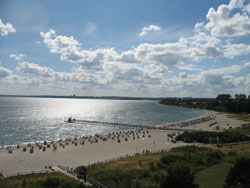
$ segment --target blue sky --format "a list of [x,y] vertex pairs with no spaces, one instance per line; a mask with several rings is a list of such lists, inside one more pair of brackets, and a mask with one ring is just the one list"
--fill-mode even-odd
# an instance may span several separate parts
[[250,94],[250,20],[249,16],[250,10],[249,0],[230,0],[224,1],[212,0],[208,1],[190,0],[178,0],[174,1],[162,0],[151,1],[147,0],[128,0],[124,1],[110,0],[84,0],[80,1],[52,0],[23,1],[13,0],[1,0],[0,5],[0,94],[65,95],[93,95],[98,96],[109,95],[134,96],[169,97],[183,97],[187,96],[200,97],[214,97],[221,93],[229,93],[233,95],[237,93]]

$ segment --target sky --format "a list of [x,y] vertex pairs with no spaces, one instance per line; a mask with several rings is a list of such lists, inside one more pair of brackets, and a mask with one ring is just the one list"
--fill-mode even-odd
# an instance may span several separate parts
[[233,96],[238,93],[250,95],[250,0],[211,0],[207,1],[193,0],[135,0],[76,0],[72,1],[64,0],[0,0],[0,94],[25,95],[61,95],[96,96],[166,97],[215,97],[219,94],[227,93]]

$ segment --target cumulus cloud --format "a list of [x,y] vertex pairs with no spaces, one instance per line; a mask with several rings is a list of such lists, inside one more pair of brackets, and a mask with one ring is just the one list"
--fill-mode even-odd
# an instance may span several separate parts
[[246,67],[250,68],[250,62],[246,63],[245,62],[245,67]]
[[43,82],[50,83],[54,83],[54,84],[58,82],[67,83],[78,83],[91,85],[93,86],[98,84],[100,80],[98,79],[101,79],[98,74],[94,74],[88,73],[79,68],[77,69],[73,69],[72,73],[61,72],[57,72],[52,69],[52,68],[40,66],[40,65],[28,62],[22,62],[17,65],[16,70],[19,72],[32,76],[32,78],[37,77],[39,77]]
[[76,40],[75,40],[73,36],[69,37],[63,36],[58,36],[54,35],[57,33],[52,29],[50,31],[46,33],[42,32],[40,32],[40,34],[44,39],[44,43],[47,44],[50,49],[51,52],[54,53],[65,53],[65,54],[73,52],[78,51],[78,46],[81,44]]
[[138,59],[143,62],[162,64],[168,66],[173,66],[179,64],[184,56],[186,51],[185,46],[179,42],[175,43],[155,44],[150,44],[144,43],[146,44],[141,44],[134,50]]
[[41,32],[41,35],[44,39],[44,43],[48,45],[52,53],[57,53],[61,55],[60,58],[62,61],[66,61],[74,63],[79,63],[82,68],[87,69],[98,70],[102,70],[103,63],[112,62],[135,63],[151,63],[162,64],[166,66],[173,66],[178,64],[185,55],[186,52],[185,45],[180,41],[176,43],[154,44],[150,44],[146,43],[145,44],[141,44],[132,50],[127,51],[123,52],[119,55],[113,48],[109,49],[105,48],[91,51],[89,50],[81,50],[79,42],[72,37],[62,36],[56,36],[54,30],[50,30],[48,33]]
[[0,67],[0,79],[3,78],[8,77],[12,72],[12,71],[3,67]]
[[16,29],[11,25],[13,24],[8,23],[4,24],[0,18],[0,35],[4,36],[5,35],[9,35],[7,34],[16,32]]
[[[227,5],[223,4],[219,6],[217,10],[213,9],[215,8],[210,8],[206,17],[207,17],[208,22],[205,26],[206,29],[210,30],[212,35],[215,36],[224,36],[228,37],[235,36],[242,36],[250,34],[250,20],[249,16],[245,11],[249,5],[244,6],[244,0],[231,0],[229,4]],[[235,9],[239,9],[240,11],[235,14],[231,14]]]
[[[54,72],[53,69],[31,65],[27,67],[22,65],[16,69],[27,73],[32,72],[45,78],[49,76],[52,80],[72,82],[95,86],[104,90],[108,88],[123,90],[124,89],[128,90],[132,88],[134,92],[149,89],[159,92],[174,92],[182,95],[195,92],[198,96],[205,92],[210,96],[212,96],[219,91],[223,92],[232,91],[236,88],[241,79],[247,84],[248,76],[238,76],[241,70],[249,67],[248,63],[231,66],[228,67],[206,70],[207,62],[202,60],[222,58],[232,58],[243,55],[248,55],[250,52],[248,44],[232,42],[243,40],[232,40],[237,37],[249,35],[248,23],[249,19],[249,5],[245,5],[243,0],[231,0],[228,5],[221,5],[217,9],[211,8],[208,12],[206,21],[195,24],[193,36],[180,38],[177,42],[156,44],[144,43],[138,45],[126,51],[119,52],[112,48],[101,48],[94,50],[90,50],[82,49],[82,44],[72,36],[57,35],[55,31],[41,32],[40,34],[51,53],[56,53],[60,55],[61,61],[75,63],[77,67],[74,68],[72,73],[64,73]],[[146,36],[149,32],[160,31],[160,27],[152,25],[144,28],[139,35]],[[178,74],[170,74],[177,69]],[[216,64],[223,66],[218,60]],[[196,62],[203,62],[201,65]]]
[[66,61],[74,63],[79,63],[83,68],[90,69],[98,70],[102,69],[102,65],[101,65],[104,61],[109,59],[115,56],[116,52],[112,49],[98,49],[94,51],[85,50],[81,50],[79,42],[73,38],[73,36],[69,37],[60,35],[56,37],[56,33],[55,31],[51,29],[50,31],[46,33],[42,32],[40,34],[44,39],[44,43],[50,48],[50,52],[55,53],[61,54],[60,58],[62,61]]
[[183,72],[182,71],[179,75],[180,78],[184,79],[188,77],[187,73]]
[[19,61],[26,55],[24,54],[17,54],[19,55],[15,54],[10,54],[9,57],[13,58],[18,61]]
[[240,56],[242,55],[249,54],[250,52],[250,45],[242,44],[243,43],[239,44],[230,44],[223,46],[225,50],[225,56],[228,57],[232,58],[236,56]]
[[53,69],[45,67],[41,67],[40,65],[27,62],[21,62],[23,63],[19,63],[16,68],[17,71],[27,74],[41,76],[45,77],[49,77],[53,76],[53,71],[54,73]]
[[145,36],[152,32],[156,31],[160,31],[161,29],[161,27],[155,25],[151,25],[147,27],[145,27],[143,28],[139,35],[139,36],[143,37],[141,36]]

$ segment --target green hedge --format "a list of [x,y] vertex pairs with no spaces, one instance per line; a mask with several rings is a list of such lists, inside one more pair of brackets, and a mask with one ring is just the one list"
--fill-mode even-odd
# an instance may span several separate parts
[[237,142],[250,141],[250,137],[244,134],[237,132],[230,131],[220,132],[214,132],[200,131],[196,131],[194,132],[185,132],[177,136],[176,139],[177,141],[192,142],[197,142],[207,144],[211,143],[210,142],[210,140],[212,144],[216,144],[231,143]]

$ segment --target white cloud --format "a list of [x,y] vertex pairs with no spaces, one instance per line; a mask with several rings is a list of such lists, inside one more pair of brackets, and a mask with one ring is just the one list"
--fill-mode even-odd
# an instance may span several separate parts
[[245,62],[245,67],[246,67],[250,68],[250,62],[246,63]]
[[120,56],[115,59],[115,60],[119,62],[130,63],[142,63],[139,61],[138,60],[136,56],[135,51],[131,50],[127,50],[129,51],[126,51],[122,53],[121,54]]
[[228,57],[232,58],[236,56],[240,56],[242,55],[249,54],[250,52],[250,45],[242,44],[229,44],[222,47],[226,48],[225,49],[225,56]]
[[3,67],[0,67],[0,79],[3,78],[8,77],[12,72],[12,71]]
[[79,68],[77,69],[73,69],[72,73],[61,72],[57,72],[55,71],[51,68],[47,67],[43,67],[37,64],[32,63],[28,62],[22,62],[17,65],[16,70],[19,72],[32,76],[32,78],[34,78],[38,77],[43,82],[60,85],[63,87],[62,85],[66,83],[78,84],[78,83],[90,85],[94,86],[98,84],[101,78],[100,78],[98,74],[94,74],[88,73]]
[[147,27],[144,27],[139,35],[139,36],[143,37],[141,36],[145,36],[149,34],[148,33],[156,31],[160,31],[161,29],[161,27],[155,25],[151,25]]
[[[219,6],[217,10],[213,9],[215,8],[210,8],[207,15],[208,22],[205,26],[206,29],[210,30],[212,35],[215,36],[224,36],[228,37],[235,36],[242,36],[250,34],[250,19],[248,15],[246,14],[244,10],[248,9],[249,4],[244,6],[244,1],[242,0],[231,0],[231,2],[227,5],[223,4]],[[240,12],[235,13],[231,15],[232,11],[236,9],[240,9]]]
[[180,78],[184,79],[188,77],[187,73],[183,72],[182,71],[179,75]]
[[57,33],[52,29],[50,31],[46,33],[42,32],[40,32],[40,34],[44,39],[44,43],[47,44],[50,49],[51,52],[54,53],[66,53],[64,54],[75,52],[73,51],[78,51],[78,47],[80,44],[78,41],[73,38],[73,36],[69,37],[63,36],[58,36],[54,35]]
[[[217,10],[211,8],[208,13],[206,22],[197,23],[194,28],[194,35],[190,37],[180,38],[177,42],[157,44],[143,43],[129,50],[119,52],[112,48],[101,48],[94,50],[90,50],[82,49],[82,45],[72,36],[70,37],[56,34],[54,30],[40,33],[51,52],[59,54],[61,60],[77,64],[72,73],[62,73],[53,71],[53,69],[31,65],[25,70],[26,74],[35,74],[46,79],[46,75],[51,80],[57,82],[69,82],[73,85],[82,84],[86,87],[92,87],[106,93],[108,87],[110,91],[119,92],[142,93],[152,91],[159,94],[167,93],[173,95],[183,96],[192,94],[199,96],[214,96],[220,92],[233,92],[239,89],[239,91],[247,91],[249,76],[242,76],[241,70],[250,67],[249,63],[242,65],[242,60],[236,65],[223,67],[223,63],[218,61],[212,61],[213,66],[219,66],[224,68],[215,68],[207,70],[207,66],[211,61],[201,61],[220,58],[223,62],[223,58],[233,58],[237,56],[246,55],[250,53],[249,45],[245,43],[237,44],[231,44],[235,41],[243,41],[238,39],[242,36],[248,35],[248,5],[244,5],[243,1],[233,0],[227,5],[220,5]],[[161,30],[150,26],[141,31],[141,35],[145,37],[149,32]],[[175,75],[170,73],[176,70]],[[244,82],[239,84],[240,80]],[[201,62],[201,64],[193,62]]]
[[11,25],[13,24],[8,23],[4,24],[0,18],[0,35],[5,36],[3,35],[7,35],[12,32],[14,32],[12,33],[16,32],[16,29]]
[[24,54],[17,54],[19,55],[14,54],[10,54],[9,57],[13,58],[18,61],[19,61],[26,55]]
[[17,71],[27,74],[41,76],[45,77],[49,77],[53,76],[54,72],[53,69],[45,67],[41,67],[40,65],[27,62],[21,62],[23,63],[19,63],[16,68]]
[[46,33],[42,32],[40,33],[41,35],[44,39],[44,43],[47,44],[50,49],[50,52],[55,53],[61,54],[60,58],[62,61],[66,61],[74,63],[79,63],[83,68],[88,69],[99,70],[103,69],[101,64],[105,61],[115,56],[116,52],[112,49],[98,49],[94,51],[82,50],[81,50],[79,42],[73,38],[73,36],[69,37],[60,35],[58,36],[55,35],[55,31],[51,29],[50,31]]
[[203,71],[203,74],[217,75],[220,74],[231,74],[240,72],[244,67],[245,66],[236,65],[232,65],[232,66],[220,68],[212,69],[207,70]]
[[140,62],[146,63],[150,63],[161,64],[167,66],[174,66],[180,63],[181,63],[182,58],[184,58],[186,51],[186,46],[180,42],[175,43],[155,44],[150,44],[144,43],[146,44],[141,44],[136,48],[134,50],[135,55],[136,59]]

